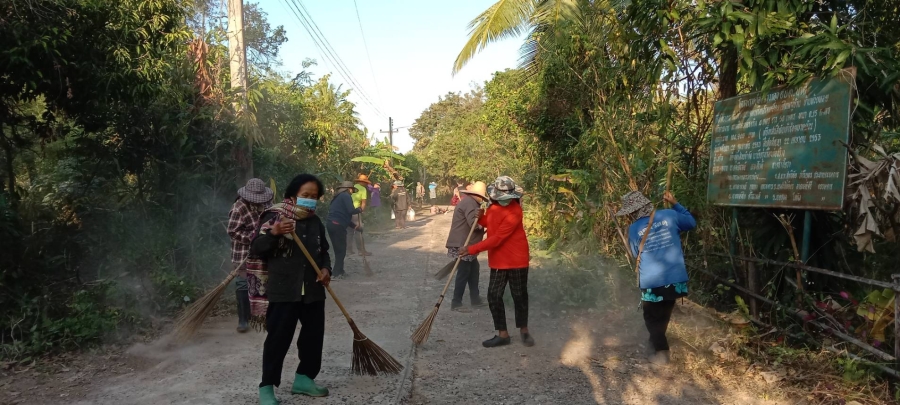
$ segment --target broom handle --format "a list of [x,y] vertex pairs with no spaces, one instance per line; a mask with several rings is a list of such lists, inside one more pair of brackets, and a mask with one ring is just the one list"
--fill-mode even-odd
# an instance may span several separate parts
[[[300,248],[305,256],[313,267],[319,277],[324,276],[322,272],[315,261],[312,257],[307,249],[299,239],[295,232],[291,231],[291,235],[293,239]],[[349,323],[354,323],[349,314],[342,304],[333,291],[327,284],[325,287]]]
[[671,189],[671,184],[673,172],[673,163],[670,161],[668,164],[667,174],[666,178],[665,191],[670,193]]
[[[452,276],[456,271],[463,255],[461,253],[457,258],[455,263],[448,277],[448,281],[446,282],[441,294],[439,301],[440,302],[442,301],[447,290],[453,278]],[[467,248],[471,237],[473,235],[474,231],[478,225],[477,219],[473,224],[468,235],[464,244],[464,248]]]

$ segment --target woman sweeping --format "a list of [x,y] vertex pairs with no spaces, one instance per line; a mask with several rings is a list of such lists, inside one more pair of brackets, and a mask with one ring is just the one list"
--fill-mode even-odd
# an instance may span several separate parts
[[[300,361],[290,393],[319,397],[328,395],[328,389],[317,385],[314,380],[321,368],[325,326],[325,287],[330,281],[330,261],[325,228],[314,212],[318,201],[324,190],[322,183],[314,175],[302,174],[293,179],[286,189],[283,201],[269,209],[262,215],[259,233],[252,242],[250,254],[265,259],[268,273],[268,278],[265,289],[268,300],[265,323],[268,333],[264,344],[262,364],[262,380],[259,386],[259,400],[261,405],[277,405],[274,388],[280,385],[284,359],[291,345],[298,320],[302,326],[297,342]],[[323,274],[319,277],[313,267],[291,238],[291,232],[295,232],[313,256]]]
[[516,327],[520,329],[522,342],[527,347],[533,346],[535,342],[528,329],[528,303],[527,282],[530,257],[528,242],[523,225],[523,213],[520,203],[523,191],[510,177],[502,176],[496,179],[494,183],[487,191],[492,203],[485,214],[479,219],[479,224],[487,229],[487,238],[483,241],[468,247],[468,254],[474,256],[484,251],[488,251],[488,261],[490,269],[490,278],[488,290],[488,302],[497,334],[492,338],[483,342],[483,347],[495,347],[511,344],[511,339],[507,329],[506,316],[503,297],[508,283],[514,303]]
[[348,237],[347,239],[348,229],[352,223],[352,216],[360,213],[362,208],[355,208],[351,195],[357,191],[353,183],[349,181],[344,181],[335,190],[335,195],[331,203],[326,223],[328,233],[334,246],[335,263],[334,270],[334,277],[340,279],[344,277],[344,261],[347,253]]
[[654,211],[651,201],[638,191],[634,191],[623,196],[622,208],[617,212],[617,216],[630,216],[633,221],[628,230],[629,247],[636,258],[644,320],[655,354],[649,359],[656,364],[667,364],[670,360],[669,346],[666,336],[667,327],[677,298],[686,296],[688,292],[688,277],[679,233],[695,229],[696,221],[688,210],[677,202],[673,194],[667,191],[664,195],[664,200],[672,205],[672,209]]
[[232,263],[235,267],[240,266],[238,275],[235,279],[236,285],[236,295],[239,321],[237,329],[238,333],[244,333],[250,330],[251,303],[248,291],[247,269],[246,262],[250,249],[252,239],[259,226],[261,214],[270,206],[273,196],[273,191],[266,186],[261,179],[253,178],[243,187],[238,190],[238,195],[229,213],[227,232],[232,241]]

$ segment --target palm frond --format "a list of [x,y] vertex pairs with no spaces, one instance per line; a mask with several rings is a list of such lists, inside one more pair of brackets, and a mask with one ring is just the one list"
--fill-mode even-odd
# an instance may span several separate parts
[[453,74],[457,73],[480,51],[488,44],[505,38],[516,37],[531,29],[536,4],[536,0],[499,0],[469,23],[470,30],[469,39],[460,52],[454,63]]
[[550,25],[573,19],[577,17],[580,0],[541,0],[536,7],[533,19],[535,23],[541,25],[548,24]]

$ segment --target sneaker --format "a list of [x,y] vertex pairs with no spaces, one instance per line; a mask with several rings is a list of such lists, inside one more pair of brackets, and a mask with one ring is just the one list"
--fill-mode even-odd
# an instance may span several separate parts
[[476,301],[473,301],[471,305],[471,306],[475,308],[479,308],[484,307],[488,305],[486,301],[482,300],[480,298]]
[[532,336],[528,333],[524,333],[521,337],[522,337],[522,341],[524,346],[529,347],[531,347],[535,345],[535,341]]
[[465,307],[461,304],[451,304],[451,311],[463,313],[470,313],[471,311],[470,309]]
[[489,348],[503,346],[508,345],[512,342],[510,337],[502,338],[496,335],[490,339],[483,342],[483,347]]

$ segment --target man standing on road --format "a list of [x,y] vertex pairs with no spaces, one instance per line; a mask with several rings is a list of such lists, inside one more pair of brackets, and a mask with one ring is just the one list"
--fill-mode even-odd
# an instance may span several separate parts
[[436,202],[437,195],[436,193],[437,185],[434,181],[429,184],[429,196],[431,201],[431,205],[434,206]]
[[[480,268],[477,255],[470,255],[465,250],[466,246],[475,244],[482,241],[484,236],[484,228],[477,224],[481,213],[481,204],[488,199],[487,194],[486,183],[478,181],[470,186],[471,190],[461,191],[461,199],[454,212],[450,232],[446,244],[448,251],[448,257],[453,260],[460,259],[457,271],[453,296],[450,310],[465,312],[462,307],[462,300],[467,284],[469,287],[471,307],[478,307],[486,305],[481,298],[478,285]],[[475,226],[467,245],[466,240],[473,226]]]
[[335,195],[330,205],[329,212],[325,222],[328,235],[330,236],[335,257],[332,274],[334,279],[340,279],[344,277],[344,262],[347,250],[347,233],[350,226],[352,216],[359,213],[361,209],[353,207],[352,194],[357,191],[352,182],[348,181],[344,181],[335,190]]
[[261,214],[271,205],[273,197],[273,191],[265,186],[264,182],[257,178],[253,178],[243,187],[238,190],[238,195],[229,213],[227,232],[232,241],[232,266],[240,266],[239,272],[236,278],[236,291],[239,321],[237,332],[242,333],[249,331],[250,307],[250,301],[246,276],[246,265],[245,261],[249,253],[252,239],[259,226]]
[[367,186],[372,184],[367,175],[360,174],[356,180],[355,191],[352,195],[353,204],[354,208],[358,208],[361,212],[352,216],[352,224],[348,231],[347,245],[349,253],[354,254],[353,243],[354,238],[360,256],[368,256],[372,255],[363,248],[362,235],[364,226],[361,213],[365,211],[367,206],[368,194]]
[[409,198],[405,187],[401,181],[395,181],[393,184],[395,187],[391,196],[393,208],[395,215],[395,221],[396,229],[406,229],[406,218],[409,207]]

